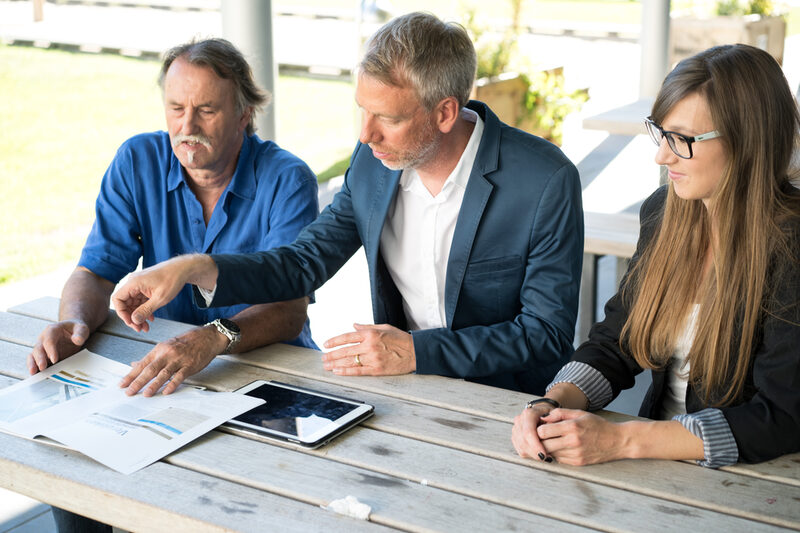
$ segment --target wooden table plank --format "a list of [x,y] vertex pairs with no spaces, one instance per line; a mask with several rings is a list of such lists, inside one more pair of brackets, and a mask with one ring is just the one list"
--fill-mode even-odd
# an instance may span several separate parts
[[[647,516],[647,522],[654,530],[673,531],[720,529],[758,531],[774,529],[764,525],[628,492],[536,470],[524,470],[504,462],[461,452],[455,452],[419,441],[399,437],[363,428],[358,428],[321,449],[303,452],[383,474],[483,500],[587,527],[611,531],[635,531],[641,528],[642,516]],[[178,452],[169,459],[170,463],[191,466],[183,453]],[[530,491],[520,489],[526,487],[547,487],[547,491],[538,491],[535,498],[531,498]],[[14,378],[0,377],[0,389],[16,382]],[[490,479],[475,472],[492,472]],[[638,509],[632,514],[629,509]]]
[[[757,464],[747,464],[741,463],[734,465],[722,467],[723,470],[743,475],[747,475],[800,487],[800,453],[795,453],[782,456],[773,460]],[[800,496],[796,499],[800,505]]]
[[426,485],[493,502],[588,527],[609,531],[640,531],[644,520],[653,531],[722,530],[737,531],[774,530],[779,528],[690,506],[671,502],[566,476],[554,475],[552,470],[524,469],[514,464],[451,449],[364,428],[356,428],[345,437],[337,439],[321,449],[304,452]]
[[[320,352],[285,344],[276,344],[254,350],[245,354],[220,357],[281,372],[347,386],[356,386],[362,390],[374,392],[401,399],[416,401],[423,399],[427,403],[480,416],[502,420],[512,419],[532,396],[528,394],[519,393],[455,379],[444,381],[437,376],[417,375],[370,377],[342,377],[323,370]],[[158,319],[153,323],[150,334],[138,334],[129,328],[112,312],[108,321],[100,328],[102,332],[126,338],[132,338],[128,332],[134,333],[138,340],[154,344],[181,332],[186,327],[179,323]],[[45,297],[11,308],[11,312],[41,319],[41,327],[57,318],[58,298]],[[32,345],[39,333],[38,326],[29,326],[21,322],[25,332],[8,332],[14,335],[18,342]]]
[[72,451],[0,433],[0,485],[11,490],[130,531],[142,530],[172,533],[176,531],[263,531],[263,523],[252,519],[256,516],[268,516],[280,523],[282,531],[306,532],[310,529],[338,531],[382,531],[378,525],[337,515],[317,507],[165,463],[157,463],[128,476],[122,475]]
[[26,362],[27,354],[31,351],[31,347],[11,343],[4,341],[0,341],[0,374],[17,379],[23,379],[29,376],[27,369]]
[[332,500],[351,495],[371,507],[370,521],[390,527],[408,530],[452,531],[457,523],[459,530],[480,532],[515,528],[526,531],[555,530],[580,531],[580,527],[506,506],[428,486],[337,462],[245,438],[214,432],[201,438],[166,458],[169,463],[237,482],[316,505],[326,505]]
[[[714,471],[687,464],[653,460],[645,467],[641,461],[625,461],[576,469],[559,465],[548,465],[533,461],[523,460],[515,455],[508,439],[510,425],[479,418],[465,419],[463,413],[445,412],[426,406],[394,401],[389,398],[361,398],[376,404],[379,414],[367,423],[369,427],[512,462],[555,471],[565,475],[629,490],[633,490],[668,500],[692,505],[698,502],[709,509],[718,509],[739,516],[763,520],[792,527],[797,526],[798,514],[791,497],[785,498],[781,495],[776,501],[776,488],[771,482],[747,478],[727,472]],[[258,369],[249,369],[243,365],[232,365],[215,372],[222,382],[235,387],[258,375]],[[342,394],[358,395],[359,391],[331,388],[319,382],[264,372],[259,377],[277,378],[285,381]],[[642,469],[659,473],[642,479]],[[113,350],[114,340],[109,337],[108,348]],[[360,379],[349,378],[351,383],[361,383]],[[737,493],[737,487],[747,488]]]

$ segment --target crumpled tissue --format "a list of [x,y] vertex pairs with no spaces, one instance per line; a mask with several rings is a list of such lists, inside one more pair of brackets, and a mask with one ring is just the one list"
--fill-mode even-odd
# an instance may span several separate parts
[[371,509],[369,505],[359,502],[356,497],[349,495],[344,498],[332,501],[331,501],[327,508],[328,509],[339,514],[362,520],[368,520]]

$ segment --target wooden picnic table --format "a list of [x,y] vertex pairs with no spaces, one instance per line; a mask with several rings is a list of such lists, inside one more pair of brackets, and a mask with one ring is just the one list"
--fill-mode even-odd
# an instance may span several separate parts
[[[126,477],[73,451],[0,433],[0,486],[129,530],[176,531],[240,530],[245,531],[586,531],[757,531],[800,530],[800,453],[758,465],[739,465],[712,471],[689,462],[648,460],[624,461],[579,468],[518,458],[510,442],[511,422],[530,396],[439,376],[339,377],[323,371],[318,351],[277,344],[239,356],[221,356],[190,381],[215,390],[233,390],[256,379],[273,379],[364,400],[376,406],[376,416],[316,451],[302,451],[214,431],[152,465]],[[43,297],[0,314],[0,388],[27,376],[24,359],[43,327],[56,318],[58,299]],[[141,358],[159,341],[185,330],[188,325],[158,319],[148,334],[133,333],[114,315],[86,345],[90,350],[125,363]],[[350,494],[371,507],[369,522],[341,516],[321,507]],[[604,411],[602,415],[619,421],[630,417]]]

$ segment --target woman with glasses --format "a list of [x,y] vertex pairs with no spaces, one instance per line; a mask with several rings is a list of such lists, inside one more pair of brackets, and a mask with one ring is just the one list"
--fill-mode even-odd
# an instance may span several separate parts
[[[800,193],[789,183],[788,170],[793,151],[797,150],[800,119],[797,106],[779,65],[768,53],[746,45],[717,46],[680,62],[664,81],[645,126],[658,148],[655,161],[668,169],[669,183],[643,202],[639,245],[618,293],[606,304],[604,320],[594,325],[587,340],[555,378],[544,398],[532,400],[515,420],[511,439],[520,456],[577,465],[627,458],[695,459],[704,466],[716,467],[741,461],[758,462],[800,450]],[[639,414],[652,420],[613,423],[586,411],[598,410],[634,383],[635,374],[650,368],[654,378]]]

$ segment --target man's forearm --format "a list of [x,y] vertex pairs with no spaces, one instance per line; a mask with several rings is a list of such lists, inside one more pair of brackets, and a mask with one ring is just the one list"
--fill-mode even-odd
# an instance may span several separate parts
[[216,264],[210,256],[205,254],[188,254],[169,260],[173,262],[179,262],[181,273],[185,282],[209,290],[216,288],[218,273],[218,269]]
[[256,305],[247,308],[230,318],[241,328],[241,341],[233,348],[232,353],[242,353],[262,346],[294,339],[300,334],[307,317],[308,297],[304,297],[294,300]]
[[93,333],[107,318],[109,309],[109,300],[114,288],[114,284],[83,267],[77,267],[66,282],[62,292],[59,310],[59,321],[66,320],[79,320],[85,323]]

